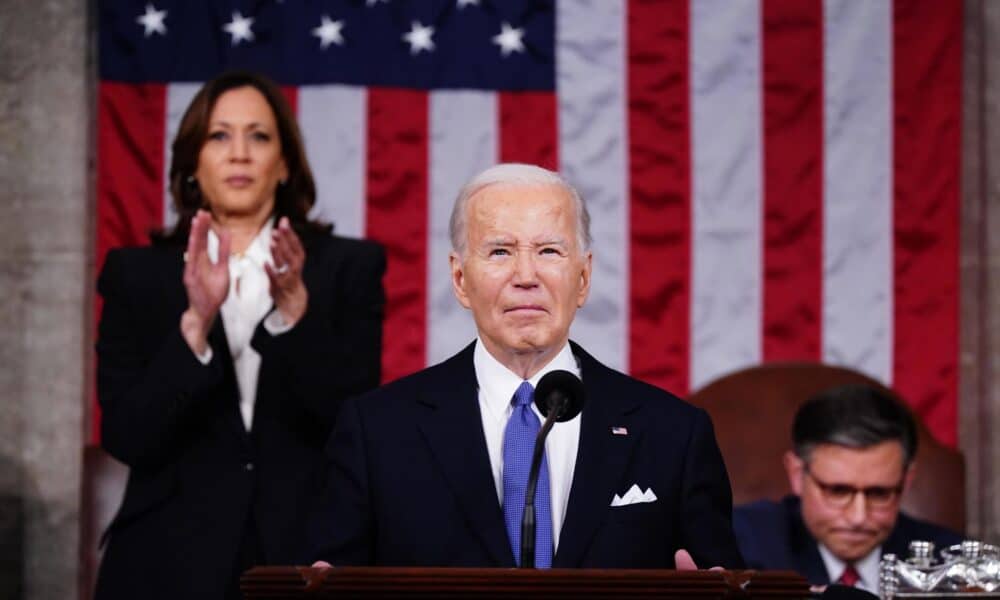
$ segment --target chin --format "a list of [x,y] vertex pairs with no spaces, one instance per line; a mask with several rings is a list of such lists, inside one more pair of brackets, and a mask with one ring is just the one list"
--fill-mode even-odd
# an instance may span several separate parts
[[523,354],[529,354],[542,352],[550,348],[552,344],[544,336],[526,335],[522,335],[510,340],[509,341],[509,347],[513,349],[516,353]]
[[244,213],[254,213],[260,210],[266,203],[266,199],[262,199],[260,190],[233,190],[228,193],[221,199],[213,203],[215,205],[228,212],[239,214]]
[[872,543],[861,546],[857,545],[835,545],[830,548],[837,557],[847,561],[855,561],[863,558],[869,554],[879,543]]
[[532,354],[544,349],[544,347],[531,341],[521,339],[511,341],[509,347],[517,354]]

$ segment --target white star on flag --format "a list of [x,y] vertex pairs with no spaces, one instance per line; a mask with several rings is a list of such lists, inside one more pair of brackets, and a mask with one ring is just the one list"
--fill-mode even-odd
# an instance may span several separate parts
[[433,51],[435,47],[432,37],[435,28],[431,26],[422,26],[418,21],[413,21],[409,32],[403,35],[401,38],[411,45],[410,52],[414,55],[418,53],[422,50]]
[[457,5],[459,9],[463,8],[467,6],[479,6],[479,0],[457,0]]
[[342,30],[345,23],[341,20],[332,21],[326,14],[321,17],[321,25],[312,30],[313,35],[320,38],[321,48],[325,49],[332,43],[338,45],[343,45],[344,41]]
[[240,41],[245,41],[249,42],[254,40],[254,35],[251,28],[254,18],[243,17],[239,11],[232,12],[232,21],[224,26],[223,29],[232,36],[232,46],[238,45]]
[[145,14],[141,15],[135,21],[144,27],[144,37],[149,37],[154,33],[158,33],[162,35],[166,35],[166,29],[164,21],[167,14],[167,10],[156,10],[152,4],[145,5]]
[[524,52],[523,37],[525,31],[521,28],[514,28],[505,22],[502,25],[501,33],[492,38],[493,43],[500,45],[502,56],[507,56],[513,52]]

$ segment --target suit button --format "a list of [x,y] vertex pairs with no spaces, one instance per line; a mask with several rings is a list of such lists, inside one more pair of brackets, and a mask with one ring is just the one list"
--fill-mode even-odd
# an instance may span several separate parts
[[254,470],[254,464],[251,462],[246,462],[244,466],[245,470],[249,472]]

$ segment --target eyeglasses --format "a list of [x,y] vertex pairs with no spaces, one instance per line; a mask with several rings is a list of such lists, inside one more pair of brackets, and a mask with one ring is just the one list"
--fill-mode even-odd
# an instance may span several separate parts
[[871,486],[863,488],[859,488],[845,484],[833,484],[825,482],[816,477],[809,469],[807,464],[805,471],[820,489],[825,500],[833,508],[843,508],[849,505],[859,492],[863,495],[868,507],[878,509],[887,508],[897,501],[903,489],[903,480],[894,486]]

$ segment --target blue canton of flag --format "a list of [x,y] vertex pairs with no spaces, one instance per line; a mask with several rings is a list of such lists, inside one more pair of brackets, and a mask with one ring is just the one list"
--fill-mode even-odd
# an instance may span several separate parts
[[204,81],[226,69],[249,69],[262,72],[284,85],[345,84],[423,89],[554,90],[554,8],[551,0],[350,0],[330,1],[308,0],[237,1],[229,0],[105,0],[100,3],[99,50],[101,79],[133,83]]

